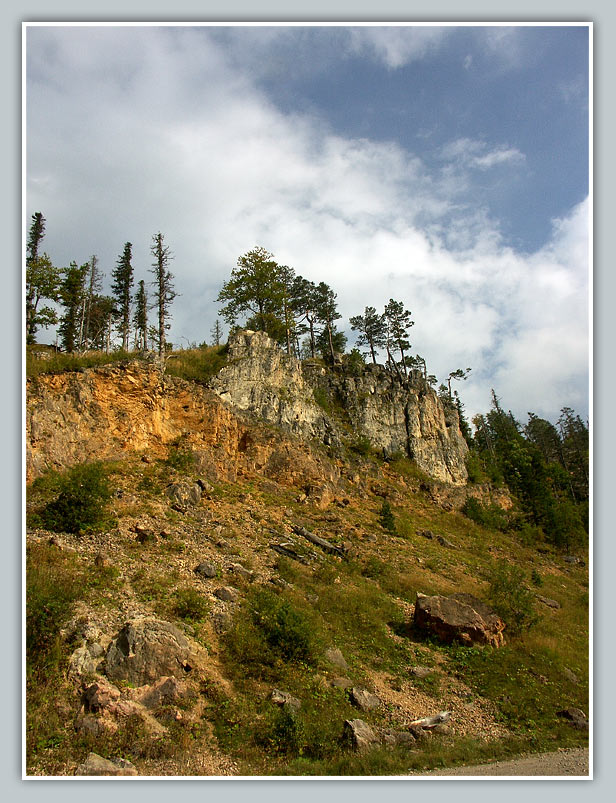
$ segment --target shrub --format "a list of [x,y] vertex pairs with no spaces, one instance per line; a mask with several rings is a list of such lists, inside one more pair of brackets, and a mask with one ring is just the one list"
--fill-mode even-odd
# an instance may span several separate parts
[[107,475],[102,464],[97,462],[79,465],[72,468],[57,480],[58,496],[41,511],[39,518],[43,527],[54,532],[65,532],[77,534],[102,530],[114,524],[114,520],[107,515],[105,507],[111,496]]
[[514,564],[509,564],[502,559],[492,567],[490,574],[490,587],[488,597],[494,609],[506,624],[509,632],[516,634],[529,629],[539,621],[539,617],[534,608],[534,595],[525,584],[526,577],[522,569]]
[[487,528],[495,529],[505,531],[509,528],[509,518],[506,512],[496,505],[483,506],[475,497],[469,497],[465,503],[461,510],[463,514],[476,523]]
[[172,468],[181,473],[188,473],[194,465],[195,461],[195,456],[193,451],[179,439],[178,439],[170,445],[165,463]]
[[390,504],[384,499],[379,515],[379,522],[384,529],[391,533],[395,533],[396,529],[394,516]]
[[204,620],[209,610],[208,602],[199,592],[192,588],[186,588],[184,589],[178,589],[175,593],[175,599],[173,609],[174,613],[182,619],[187,619],[195,622],[199,622]]

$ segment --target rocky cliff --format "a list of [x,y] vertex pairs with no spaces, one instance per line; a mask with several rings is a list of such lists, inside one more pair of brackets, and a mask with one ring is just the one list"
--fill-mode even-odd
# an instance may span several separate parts
[[439,397],[417,371],[403,382],[382,366],[371,365],[351,371],[341,367],[331,370],[315,361],[303,363],[287,355],[263,332],[242,331],[230,341],[228,365],[211,381],[211,388],[228,404],[293,433],[329,444],[364,438],[375,448],[387,455],[402,453],[412,458],[422,470],[435,479],[456,485],[464,485],[467,478],[465,459],[468,449],[460,431],[458,418],[455,412],[445,410]]
[[228,364],[204,388],[164,374],[156,366],[137,362],[57,375],[43,375],[28,383],[26,424],[27,476],[30,480],[49,468],[62,468],[85,460],[118,458],[128,451],[160,451],[180,437],[198,454],[204,472],[231,478],[242,470],[257,470],[267,475],[287,476],[290,483],[309,485],[315,480],[330,482],[339,471],[334,460],[326,460],[310,450],[310,440],[334,447],[364,439],[374,448],[388,455],[402,453],[412,457],[420,468],[436,480],[462,486],[466,480],[465,457],[467,449],[455,415],[448,419],[437,395],[417,374],[403,384],[381,366],[368,366],[352,373],[340,366],[332,371],[315,361],[304,364],[284,353],[265,333],[244,331],[237,334],[230,344]]

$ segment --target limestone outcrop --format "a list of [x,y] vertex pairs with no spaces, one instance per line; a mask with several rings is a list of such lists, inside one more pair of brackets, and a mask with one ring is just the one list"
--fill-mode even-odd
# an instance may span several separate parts
[[402,381],[382,366],[370,365],[352,373],[343,369],[330,370],[314,361],[303,363],[285,353],[264,332],[241,331],[230,340],[228,364],[211,380],[210,387],[228,404],[305,438],[317,439],[326,444],[338,443],[347,438],[364,438],[375,448],[387,455],[402,453],[412,458],[422,470],[435,479],[455,485],[464,485],[467,478],[465,459],[468,449],[460,430],[457,414],[445,410],[437,394],[416,371]]

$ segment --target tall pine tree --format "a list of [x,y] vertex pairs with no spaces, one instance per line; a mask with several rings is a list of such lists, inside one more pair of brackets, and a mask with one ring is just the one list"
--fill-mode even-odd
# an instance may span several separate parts
[[152,237],[151,251],[154,261],[151,270],[156,279],[152,282],[154,288],[155,308],[157,312],[156,340],[159,356],[163,356],[166,349],[166,332],[170,327],[169,320],[171,303],[177,295],[174,289],[173,281],[174,277],[169,270],[168,266],[172,257],[169,247],[165,245],[163,236],[160,232]]
[[132,247],[131,242],[126,242],[122,255],[118,259],[116,267],[112,273],[112,291],[114,302],[114,317],[116,321],[117,330],[122,339],[122,349],[128,352],[131,321],[131,296],[133,284]]

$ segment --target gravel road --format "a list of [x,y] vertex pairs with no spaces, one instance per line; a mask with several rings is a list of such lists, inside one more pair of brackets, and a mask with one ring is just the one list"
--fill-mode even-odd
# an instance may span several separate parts
[[435,776],[577,776],[589,777],[589,750],[585,748],[562,750],[556,752],[524,756],[517,759],[475,766],[467,766],[428,772],[415,772],[410,775]]

